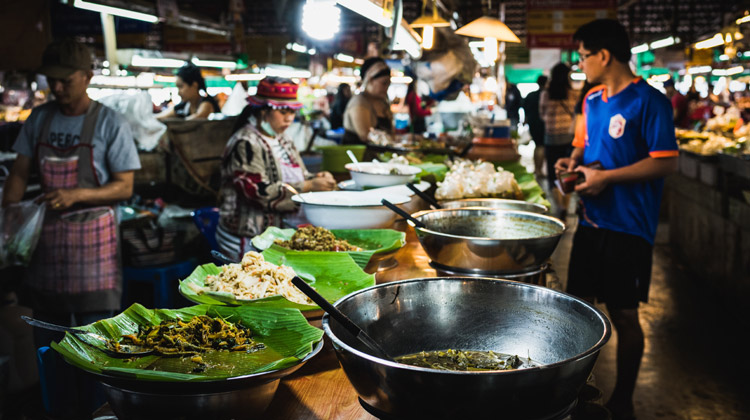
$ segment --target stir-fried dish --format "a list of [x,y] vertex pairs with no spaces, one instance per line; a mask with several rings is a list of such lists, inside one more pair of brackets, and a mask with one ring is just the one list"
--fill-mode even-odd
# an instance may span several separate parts
[[538,366],[529,359],[524,359],[515,355],[510,355],[488,351],[466,351],[450,349],[436,351],[422,352],[396,357],[394,361],[415,366],[440,370],[469,371],[511,370]]
[[265,260],[262,254],[252,251],[245,254],[240,264],[229,264],[222,266],[222,272],[217,275],[208,275],[205,281],[206,290],[216,292],[225,292],[233,294],[237,299],[251,300],[280,295],[292,302],[302,304],[311,305],[312,301],[303,293],[293,285],[291,281],[296,274],[291,267],[283,265],[278,266]]
[[158,325],[140,327],[138,333],[134,334],[124,335],[121,342],[113,341],[108,342],[107,346],[112,350],[119,351],[121,344],[131,344],[147,350],[153,350],[164,355],[175,354],[195,354],[221,350],[253,352],[265,347],[262,343],[258,343],[253,340],[251,331],[240,323],[232,323],[219,318],[213,318],[203,315],[193,317],[189,322],[179,320],[163,321]]
[[363,249],[350,244],[345,240],[336,238],[331,231],[322,227],[306,226],[297,230],[288,241],[276,240],[276,244],[289,249],[301,251],[360,251]]

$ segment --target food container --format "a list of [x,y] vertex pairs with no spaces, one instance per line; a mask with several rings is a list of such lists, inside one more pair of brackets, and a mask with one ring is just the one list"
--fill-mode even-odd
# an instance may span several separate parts
[[420,168],[408,165],[400,164],[372,162],[361,162],[359,163],[349,163],[345,165],[355,183],[361,187],[382,187],[405,184],[410,181],[421,172]]
[[367,191],[328,191],[326,192],[310,192],[293,196],[292,200],[300,204],[307,220],[312,224],[330,229],[363,229],[390,228],[397,217],[395,213],[380,203],[383,198],[398,206],[410,202],[411,197],[405,195],[391,194],[374,194]]
[[107,400],[118,419],[147,420],[187,418],[234,419],[241,420],[262,419],[264,412],[272,400],[282,378],[296,371],[310,359],[319,353],[325,341],[320,340],[311,352],[299,363],[288,368],[217,381],[171,382],[147,381],[118,376],[90,373],[102,383]]
[[493,198],[466,198],[468,199],[463,199],[448,201],[444,201],[439,204],[446,209],[452,208],[475,207],[484,207],[507,210],[513,210],[526,211],[543,214],[547,214],[549,210],[545,205],[519,200]]
[[369,350],[328,315],[324,315],[322,325],[333,345],[345,373],[368,411],[382,413],[381,418],[418,419],[513,419],[518,420],[562,418],[573,409],[578,394],[592,370],[600,350],[610,338],[611,328],[608,319],[593,306],[572,296],[540,286],[504,280],[459,277],[455,278],[419,278],[377,285],[351,294],[333,304],[393,356],[447,349],[493,351],[530,358],[541,366],[509,371],[444,371],[405,365],[371,355]]
[[411,216],[424,224],[426,228],[416,227],[410,220],[409,223],[415,230],[421,245],[431,260],[443,266],[464,271],[486,274],[498,274],[523,271],[527,268],[539,266],[548,259],[556,247],[565,229],[564,223],[556,218],[536,213],[495,209],[480,207],[468,207],[466,208],[430,210],[415,213]]

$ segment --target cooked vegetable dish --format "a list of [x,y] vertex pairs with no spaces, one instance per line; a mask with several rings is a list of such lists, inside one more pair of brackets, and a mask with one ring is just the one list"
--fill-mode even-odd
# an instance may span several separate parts
[[280,240],[276,240],[276,244],[289,249],[301,251],[360,251],[363,249],[350,244],[345,240],[337,239],[331,231],[322,227],[307,226],[298,229],[293,235],[290,240],[284,241]]
[[[133,344],[147,350],[153,349],[162,354],[194,354],[220,350],[253,352],[264,348],[263,343],[256,343],[251,337],[251,331],[240,323],[232,323],[219,318],[214,318],[204,315],[199,315],[186,322],[180,320],[164,321],[158,325],[141,327],[138,333],[123,336],[122,342],[110,341],[107,345],[111,350],[118,351],[121,344]],[[197,355],[193,357],[193,361],[201,363],[201,358]]]
[[396,357],[395,361],[401,363],[415,366],[440,370],[467,371],[478,371],[511,370],[538,366],[529,359],[523,359],[515,355],[510,355],[488,351],[465,351],[449,349],[436,351],[422,352]]

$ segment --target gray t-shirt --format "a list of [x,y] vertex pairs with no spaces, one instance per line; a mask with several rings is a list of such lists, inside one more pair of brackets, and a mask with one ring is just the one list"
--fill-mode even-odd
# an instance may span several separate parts
[[[106,184],[110,179],[112,173],[137,170],[141,168],[140,162],[131,128],[127,122],[120,114],[108,107],[102,106],[97,119],[97,123],[92,141],[94,166],[99,180],[102,185]],[[75,116],[66,116],[57,110],[57,105],[51,102],[35,108],[24,124],[15,142],[13,149],[16,153],[33,158],[36,148],[47,114],[52,111],[56,112],[50,128],[48,143],[59,148],[68,148],[79,143],[85,115]]]

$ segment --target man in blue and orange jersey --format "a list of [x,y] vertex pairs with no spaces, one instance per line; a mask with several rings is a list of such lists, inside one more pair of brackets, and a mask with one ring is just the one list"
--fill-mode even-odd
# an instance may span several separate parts
[[[578,171],[586,179],[574,189],[582,196],[581,216],[573,244],[568,276],[568,292],[591,301],[598,300],[605,303],[617,334],[617,378],[612,395],[607,403],[615,419],[634,419],[633,394],[644,347],[644,336],[640,325],[638,312],[639,302],[647,302],[651,271],[653,246],[665,176],[677,169],[677,152],[671,103],[664,95],[633,74],[628,63],[631,56],[629,39],[625,28],[615,20],[600,19],[586,24],[578,29],[573,38],[579,42],[580,65],[588,80],[596,86],[588,92],[583,104],[584,123],[578,126],[571,156],[557,160],[555,167],[557,172]],[[586,166],[599,161],[602,169],[593,169]]]

